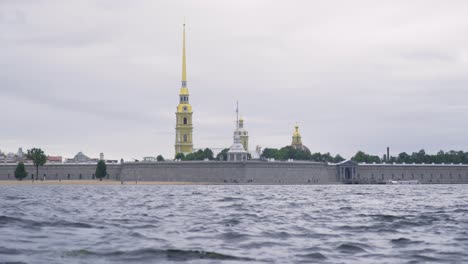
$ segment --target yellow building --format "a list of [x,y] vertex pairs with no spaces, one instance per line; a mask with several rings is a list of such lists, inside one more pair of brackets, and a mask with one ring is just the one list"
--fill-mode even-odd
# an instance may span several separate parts
[[180,91],[179,96],[179,103],[177,107],[176,116],[176,129],[175,150],[175,154],[181,153],[186,154],[193,152],[193,136],[192,115],[192,107],[189,103],[189,92],[187,87],[186,64],[185,34],[185,24],[183,24],[183,38],[182,61],[182,82]]

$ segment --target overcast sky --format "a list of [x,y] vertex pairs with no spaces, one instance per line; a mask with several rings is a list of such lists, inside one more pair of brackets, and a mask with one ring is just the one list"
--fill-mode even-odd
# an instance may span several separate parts
[[290,144],[294,123],[299,124],[304,144],[314,152],[329,152],[349,157],[359,150],[381,155],[389,145],[393,154],[404,151],[468,150],[468,1],[329,1],[236,1],[70,0],[0,0],[0,150],[13,153],[19,148],[41,147],[49,154],[73,157],[79,150],[94,158],[104,151],[106,158],[127,159],[163,154],[166,158],[174,156],[175,116],[181,75],[182,24],[185,16],[187,24],[187,58],[188,82],[194,114],[194,147],[227,147],[231,145],[235,119],[235,105],[237,99],[250,136],[250,146],[281,147]]

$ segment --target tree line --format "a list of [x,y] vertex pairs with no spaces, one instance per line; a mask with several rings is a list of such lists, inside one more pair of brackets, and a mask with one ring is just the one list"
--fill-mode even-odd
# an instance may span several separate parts
[[309,151],[300,149],[296,149],[291,146],[286,146],[279,149],[269,148],[265,148],[262,153],[262,157],[268,159],[272,158],[276,160],[287,160],[291,159],[296,160],[304,160],[320,162],[338,163],[346,160],[338,154],[334,156],[329,153],[323,153],[318,152],[313,154]]
[[[376,155],[368,154],[360,150],[350,159],[359,163],[373,163],[380,164],[384,163],[409,164],[415,163],[416,164],[443,164],[441,163],[450,164],[468,164],[468,152],[451,150],[447,152],[441,151],[435,154],[427,154],[424,149],[410,154],[404,152],[400,153],[396,156],[391,156],[387,158],[385,154],[382,158]],[[312,153],[306,150],[296,149],[291,146],[286,146],[279,149],[271,148],[265,148],[261,154],[261,158],[268,159],[282,160],[282,161],[291,159],[296,160],[303,160],[320,162],[337,163],[341,162],[345,160],[340,154],[333,156],[329,153]],[[178,153],[175,158],[183,161],[200,160],[216,160],[223,161],[227,160],[228,148],[223,149],[215,158],[212,149],[207,148],[185,155],[182,153]],[[38,148],[33,148],[27,151],[26,158],[32,161],[36,171],[35,178],[31,174],[31,180],[39,180],[39,167],[44,165],[47,161],[47,157],[42,149]],[[14,177],[21,181],[29,175],[23,162],[19,162],[15,170]],[[100,180],[107,176],[107,167],[104,160],[100,160],[97,164],[95,176]],[[158,154],[157,161],[164,161],[164,158]],[[247,158],[251,159],[250,153]]]
[[370,155],[362,151],[359,151],[350,159],[356,162],[374,163],[381,164],[379,163],[413,164],[411,163],[420,164],[424,163],[427,164],[443,164],[441,163],[450,164],[450,163],[457,164],[468,164],[468,152],[450,150],[452,151],[445,152],[442,150],[434,154],[427,154],[424,149],[420,150],[420,151],[409,154],[405,152],[401,152],[396,156],[390,156],[388,159],[385,154],[382,158],[375,155]]
[[176,160],[190,161],[197,160],[206,160],[204,159],[210,160],[214,160],[214,155],[212,150],[208,148],[203,149],[205,150],[201,150],[201,149],[197,151],[186,155],[182,153],[177,153],[175,157]]

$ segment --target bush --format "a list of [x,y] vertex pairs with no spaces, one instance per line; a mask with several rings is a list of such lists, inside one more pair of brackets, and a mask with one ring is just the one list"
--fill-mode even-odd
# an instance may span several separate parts
[[28,174],[25,168],[25,166],[23,162],[19,162],[15,170],[15,178],[21,181],[26,177],[27,177]]

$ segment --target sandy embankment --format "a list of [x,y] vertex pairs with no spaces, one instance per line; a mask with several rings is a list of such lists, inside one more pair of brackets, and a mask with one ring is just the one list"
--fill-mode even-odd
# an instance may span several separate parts
[[25,180],[21,181],[15,180],[0,180],[0,185],[122,185],[120,184],[127,185],[199,185],[210,184],[208,183],[204,183],[182,182],[168,182],[146,181],[137,181],[139,182],[131,181],[125,181],[105,180],[101,181],[95,180],[47,180],[43,181],[39,180],[37,181]]

